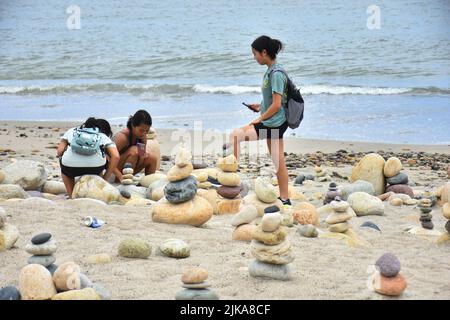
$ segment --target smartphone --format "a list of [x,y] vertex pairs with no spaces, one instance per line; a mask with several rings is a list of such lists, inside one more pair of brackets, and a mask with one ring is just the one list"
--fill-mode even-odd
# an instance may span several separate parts
[[139,156],[144,156],[145,154],[145,144],[141,143],[137,143],[138,153]]
[[251,105],[244,102],[242,102],[242,104],[254,112],[258,112],[254,110],[251,106]]

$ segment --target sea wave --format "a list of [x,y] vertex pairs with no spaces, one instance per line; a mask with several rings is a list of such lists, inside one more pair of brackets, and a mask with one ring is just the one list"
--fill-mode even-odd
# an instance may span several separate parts
[[[232,85],[228,86],[217,86],[202,84],[189,85],[171,84],[133,84],[111,83],[83,83],[81,84],[34,85],[24,86],[0,86],[0,94],[27,95],[71,94],[84,92],[95,93],[110,92],[136,94],[188,95],[199,94],[226,94],[235,95],[256,93],[260,93],[262,89],[258,86]],[[303,95],[317,95],[321,94],[336,95],[450,95],[450,88],[426,87],[399,88],[391,87],[339,86],[341,85],[308,85],[299,87]]]

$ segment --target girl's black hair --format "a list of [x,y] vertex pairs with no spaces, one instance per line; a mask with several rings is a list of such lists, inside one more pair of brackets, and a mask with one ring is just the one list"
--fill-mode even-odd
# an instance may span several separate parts
[[97,119],[93,117],[89,117],[81,127],[90,128],[98,128],[100,132],[111,138],[112,136],[112,130],[110,125],[108,121],[104,119]]
[[278,53],[283,49],[283,45],[281,41],[277,39],[273,39],[267,36],[263,35],[254,40],[252,44],[252,48],[261,53],[265,49],[269,57],[273,60],[275,60]]
[[129,117],[129,119],[127,123],[127,127],[130,131],[130,134],[132,131],[132,127],[135,127],[144,124],[150,126],[152,125],[152,119],[149,113],[145,110],[142,110],[142,109],[137,111],[134,115]]

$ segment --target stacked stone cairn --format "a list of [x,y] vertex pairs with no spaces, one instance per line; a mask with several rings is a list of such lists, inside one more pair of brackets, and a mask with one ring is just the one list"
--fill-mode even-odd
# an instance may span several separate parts
[[425,199],[421,199],[418,206],[420,211],[420,217],[419,219],[423,228],[426,229],[431,230],[435,227],[432,221],[432,217],[431,210],[432,212],[431,206],[432,204],[430,199],[424,198]]
[[330,206],[333,211],[326,219],[326,223],[329,225],[328,228],[329,232],[344,233],[350,228],[350,224],[348,222],[353,216],[348,202],[344,201],[337,195],[334,200],[330,202]]
[[253,239],[251,242],[251,253],[256,259],[249,265],[249,274],[253,277],[260,277],[281,280],[290,280],[292,277],[292,272],[289,265],[294,259],[291,252],[291,243],[286,239],[287,233],[286,227],[281,226],[281,216],[280,209],[276,206],[272,206],[265,209],[261,222],[257,227],[253,233]]
[[175,158],[175,165],[168,171],[167,176],[168,182],[164,188],[164,197],[155,204],[152,209],[152,217],[153,221],[158,222],[174,224],[186,224],[196,226],[200,226],[211,218],[213,212],[213,208],[207,200],[197,195],[197,190],[198,186],[196,178],[192,176],[193,166],[191,161],[192,157],[190,152],[181,146]]
[[209,289],[210,285],[206,280],[208,277],[208,273],[205,269],[198,267],[192,267],[185,270],[182,275],[181,279],[183,284],[182,287],[185,289],[177,293],[175,297],[176,300],[219,300],[219,299],[216,293]]
[[335,182],[331,182],[329,185],[329,187],[323,202],[324,205],[331,203],[337,196],[341,198],[341,192],[338,190],[337,185]]
[[396,256],[390,253],[385,253],[376,261],[375,266],[375,270],[371,277],[372,282],[372,286],[375,292],[385,295],[390,296],[400,296],[407,287],[407,283],[404,277],[399,273],[401,268],[400,262]]
[[400,171],[404,168],[403,167],[401,161],[396,157],[390,157],[386,162],[383,169],[383,173],[386,179],[386,183],[387,185],[385,191],[388,192],[393,192],[397,194],[407,194],[410,198],[414,198],[413,190],[409,187],[408,182],[408,177],[405,173]]
[[134,176],[134,171],[132,165],[129,163],[125,163],[124,167],[122,171],[123,176],[122,183],[124,185],[137,185],[139,182],[139,178]]
[[0,207],[0,252],[8,250],[12,248],[18,239],[19,237],[19,232],[17,228],[13,225],[6,223],[6,217],[7,219],[6,213],[4,209]]
[[216,190],[219,196],[217,204],[218,208],[218,214],[231,214],[238,213],[242,200],[240,196],[241,189],[241,181],[240,177],[237,173],[238,169],[238,163],[236,158],[233,154],[223,158],[219,158],[217,163],[217,167],[222,171],[218,173],[218,182],[222,185]]
[[57,244],[50,233],[41,233],[32,237],[31,241],[32,242],[26,245],[25,250],[27,253],[32,255],[27,260],[28,264],[37,264],[41,265],[49,270],[52,275],[58,266],[54,265],[56,258],[54,254],[57,250]]

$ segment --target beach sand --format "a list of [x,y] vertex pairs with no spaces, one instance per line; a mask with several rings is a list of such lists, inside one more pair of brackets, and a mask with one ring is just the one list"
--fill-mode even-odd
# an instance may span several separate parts
[[[436,237],[427,238],[405,233],[406,228],[418,225],[419,209],[415,206],[394,207],[385,201],[385,216],[355,217],[349,222],[358,236],[366,244],[353,248],[341,240],[321,238],[304,238],[296,233],[297,225],[288,229],[288,238],[293,246],[294,261],[291,265],[294,271],[294,279],[287,282],[257,279],[249,276],[247,267],[253,259],[249,243],[232,241],[231,236],[234,229],[230,224],[233,215],[215,216],[201,227],[152,223],[149,206],[135,207],[93,204],[88,200],[54,200],[52,204],[41,199],[32,198],[25,200],[0,202],[8,217],[8,222],[19,227],[20,237],[12,250],[0,253],[0,286],[18,285],[19,274],[29,255],[23,250],[33,235],[45,231],[51,233],[59,245],[56,255],[56,264],[74,260],[92,281],[100,283],[110,291],[113,299],[174,299],[176,293],[181,290],[181,272],[187,266],[201,266],[209,271],[208,282],[221,299],[375,299],[450,299],[450,248],[448,244],[436,245]],[[29,159],[43,162],[50,173],[48,179],[61,180],[54,148],[63,132],[71,127],[72,123],[28,122],[0,122],[0,169],[17,159]],[[354,142],[324,141],[288,138],[286,144],[286,153],[314,153],[318,151],[329,153],[342,149],[352,152],[376,152],[380,150],[396,152],[424,152],[441,154],[441,158],[450,155],[450,146],[392,145]],[[385,252],[393,252],[401,260],[403,274],[409,283],[406,291],[399,298],[389,298],[373,292],[367,287],[368,269]],[[448,181],[447,170],[432,170],[427,167],[405,166],[404,171],[417,184],[413,190],[434,189]],[[117,252],[119,241],[129,237],[137,237],[147,240],[154,249],[148,260],[120,258]],[[191,246],[191,256],[185,259],[168,258],[156,254],[156,247],[167,238],[181,238]],[[322,200],[313,198],[315,192],[325,192],[329,182],[314,182],[295,188],[306,195],[316,207],[322,206]],[[156,128],[162,155],[169,155],[176,141],[169,141],[174,130]],[[113,261],[107,264],[88,264],[84,258],[97,253],[108,253]],[[80,224],[86,215],[96,216],[108,223],[100,228],[92,229]],[[443,233],[445,221],[437,205],[432,212],[435,229]],[[341,165],[332,169],[347,177],[351,171],[351,165]],[[358,227],[367,220],[377,224],[383,232]],[[290,170],[292,183],[297,172],[313,173],[313,166]],[[161,170],[165,173],[171,165],[171,161],[162,161]],[[215,154],[204,159],[210,164],[214,165]],[[262,162],[270,164],[270,159],[265,155]],[[345,183],[343,179],[336,179],[338,184]],[[319,217],[324,220],[326,215]],[[265,168],[270,171],[270,165]]]

